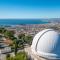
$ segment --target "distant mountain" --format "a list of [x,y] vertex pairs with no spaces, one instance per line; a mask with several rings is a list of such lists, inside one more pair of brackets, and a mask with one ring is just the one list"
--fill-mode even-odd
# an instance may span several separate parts
[[60,18],[52,18],[48,19],[48,21],[54,23],[55,22],[56,23],[60,23]]

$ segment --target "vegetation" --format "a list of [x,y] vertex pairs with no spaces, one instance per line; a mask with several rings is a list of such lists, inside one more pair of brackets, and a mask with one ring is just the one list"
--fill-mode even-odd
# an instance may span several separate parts
[[21,41],[22,39],[24,43],[31,44],[32,40],[32,36],[30,35],[21,34],[18,36]]
[[27,35],[26,37],[25,35],[25,41],[26,43],[31,45],[32,41],[32,36],[31,35]]
[[[8,31],[7,29],[4,28],[0,28],[0,33],[3,34],[5,37],[11,39],[13,42],[16,41],[17,42],[18,41],[19,43],[18,43],[19,45],[22,44],[23,45],[23,43],[31,44],[31,41],[32,41],[32,36],[31,35],[26,35],[23,32],[22,34],[19,34],[19,36],[18,37],[19,39],[17,39],[17,37],[14,36],[14,31]],[[16,40],[17,40],[17,41]]]
[[10,46],[15,53],[15,57],[13,58],[14,57],[10,57],[10,55],[7,55],[7,60],[27,60],[27,56],[25,52],[23,52],[17,53],[18,49],[18,48],[23,49],[24,49],[24,44],[31,44],[32,38],[33,37],[29,35],[21,34],[19,35],[18,38],[14,36],[14,32],[13,31],[9,31],[4,28],[0,28],[0,33],[4,35],[4,37],[9,39],[13,41],[13,44],[11,45]]
[[19,52],[21,53],[17,53],[15,57],[11,57],[9,54],[6,56],[6,60],[28,60],[27,54],[24,52]]
[[10,31],[6,30],[8,31],[4,32],[4,35],[5,37],[10,39],[13,40],[14,36],[14,34]]
[[6,33],[6,29],[1,27],[0,28],[0,32],[2,35],[5,31]]
[[16,39],[15,42],[15,56],[17,53],[18,43]]
[[24,40],[25,36],[26,35],[22,33],[22,34],[19,35],[18,38]]

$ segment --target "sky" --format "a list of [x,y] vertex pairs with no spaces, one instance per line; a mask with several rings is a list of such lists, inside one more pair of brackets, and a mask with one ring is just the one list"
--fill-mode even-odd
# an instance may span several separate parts
[[0,19],[3,18],[1,19],[10,18],[19,18],[17,19],[22,18],[24,18],[22,19],[27,18],[60,18],[60,0],[0,0]]

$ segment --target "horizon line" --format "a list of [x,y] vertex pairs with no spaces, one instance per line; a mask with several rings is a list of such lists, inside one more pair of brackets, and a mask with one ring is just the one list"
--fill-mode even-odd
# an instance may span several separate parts
[[0,18],[1,19],[60,19],[60,18]]

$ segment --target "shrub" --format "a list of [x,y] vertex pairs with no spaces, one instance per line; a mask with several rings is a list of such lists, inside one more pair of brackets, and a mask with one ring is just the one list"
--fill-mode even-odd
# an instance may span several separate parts
[[28,57],[26,53],[24,52],[20,52],[18,53],[17,53],[15,57],[7,57],[7,60],[28,60]]

